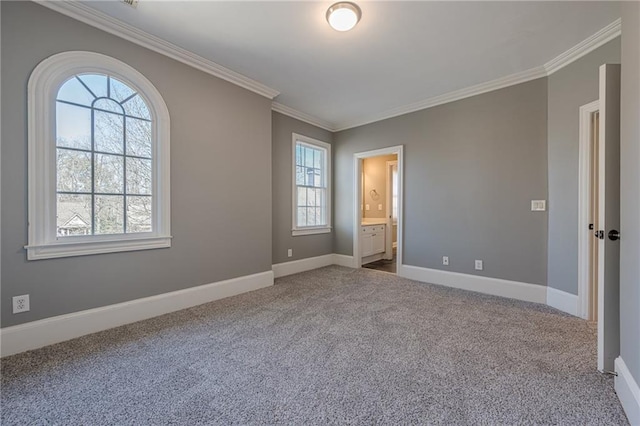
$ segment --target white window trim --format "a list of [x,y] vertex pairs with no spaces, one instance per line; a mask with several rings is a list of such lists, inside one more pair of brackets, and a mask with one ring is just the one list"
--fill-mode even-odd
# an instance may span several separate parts
[[[299,134],[293,133],[292,136],[292,226],[292,236],[298,236],[329,233],[332,231],[331,222],[332,224],[331,196],[332,198],[332,179],[331,181],[332,165],[331,144],[321,141]],[[296,145],[298,141],[327,150],[326,173],[327,199],[326,203],[327,219],[327,225],[322,226],[304,227],[298,227],[296,222],[297,212],[297,196],[296,173]]]
[[[27,258],[31,260],[171,247],[170,217],[170,133],[169,112],[161,95],[148,79],[133,68],[116,59],[93,52],[72,51],[54,55],[41,62],[31,74],[28,85],[28,235]],[[136,89],[148,105],[153,121],[152,129],[153,139],[153,206],[152,221],[155,231],[147,233],[114,235],[64,237],[59,240],[56,236],[56,185],[55,104],[58,90],[69,77],[83,73],[96,73],[109,74]]]

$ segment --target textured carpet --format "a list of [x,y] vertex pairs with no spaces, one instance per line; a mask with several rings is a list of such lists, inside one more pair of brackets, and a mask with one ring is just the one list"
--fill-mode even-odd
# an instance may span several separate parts
[[462,424],[627,424],[610,378],[596,372],[596,344],[594,330],[584,321],[563,314],[548,307],[419,283],[371,270],[329,267],[276,280],[276,286],[2,359],[1,424],[137,424]]

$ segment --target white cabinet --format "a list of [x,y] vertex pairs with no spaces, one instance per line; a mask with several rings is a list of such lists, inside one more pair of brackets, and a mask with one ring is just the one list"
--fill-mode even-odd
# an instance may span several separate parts
[[360,235],[361,245],[361,257],[373,256],[372,255],[385,252],[385,237],[386,233],[385,230],[386,226],[383,224],[379,225],[362,226]]

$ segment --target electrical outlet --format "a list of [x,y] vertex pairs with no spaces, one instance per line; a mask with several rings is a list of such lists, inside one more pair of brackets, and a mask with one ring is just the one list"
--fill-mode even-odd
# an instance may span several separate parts
[[382,204],[378,204],[378,210],[381,211],[382,211],[383,207],[383,206]]
[[30,310],[30,305],[29,296],[28,294],[26,295],[16,296],[12,298],[13,306],[13,312],[14,314],[24,312],[26,312]]
[[445,265],[449,265],[449,257],[447,256],[443,256],[442,259],[442,264]]
[[366,211],[370,211],[370,206],[369,204],[365,204],[365,209]]
[[475,260],[475,270],[483,270],[483,261],[481,260]]
[[288,249],[287,252],[288,257],[292,257],[293,255],[293,251],[292,249]]

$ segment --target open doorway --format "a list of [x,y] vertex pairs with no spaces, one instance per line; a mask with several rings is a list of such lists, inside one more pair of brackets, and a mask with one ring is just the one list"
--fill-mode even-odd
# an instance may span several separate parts
[[402,206],[401,197],[402,147],[393,147],[384,149],[355,154],[355,172],[354,193],[356,197],[354,231],[354,256],[357,267],[363,267],[390,273],[396,273],[401,257],[401,215]]

